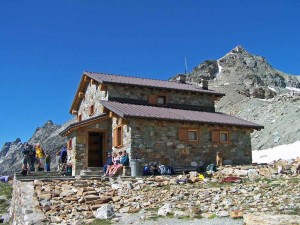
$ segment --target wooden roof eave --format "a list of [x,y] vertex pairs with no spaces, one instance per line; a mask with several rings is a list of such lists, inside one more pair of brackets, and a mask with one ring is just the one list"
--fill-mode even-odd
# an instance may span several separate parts
[[81,92],[85,93],[87,85],[86,87],[86,85],[92,78],[87,74],[89,73],[83,72],[83,74],[79,84],[75,95],[70,109],[69,112],[71,114],[72,114],[72,110],[78,111],[78,108],[80,103],[82,99],[82,98],[79,97],[79,93]]

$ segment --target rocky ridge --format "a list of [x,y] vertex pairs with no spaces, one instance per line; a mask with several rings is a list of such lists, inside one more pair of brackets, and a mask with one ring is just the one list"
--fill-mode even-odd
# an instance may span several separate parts
[[[40,143],[44,150],[49,152],[51,156],[53,165],[54,165],[55,161],[55,154],[57,150],[61,149],[66,142],[65,138],[60,136],[59,133],[67,126],[72,122],[72,120],[63,125],[63,126],[55,124],[49,119],[42,127],[38,127],[33,135],[28,142],[31,144]],[[11,175],[15,172],[21,170],[23,156],[21,152],[23,142],[18,138],[15,142],[6,142],[3,147],[0,153],[0,167],[1,175]]]

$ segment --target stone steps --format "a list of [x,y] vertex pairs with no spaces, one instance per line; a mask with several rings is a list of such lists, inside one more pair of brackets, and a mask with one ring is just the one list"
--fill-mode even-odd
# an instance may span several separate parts
[[56,171],[46,172],[40,171],[38,172],[30,172],[30,174],[24,176],[19,172],[14,174],[15,178],[15,179],[24,181],[28,181],[38,179],[56,179],[61,178],[63,177],[68,179],[69,178],[75,178],[71,176],[66,176],[61,174],[61,172]]
[[103,168],[101,167],[89,167],[85,170],[81,170],[80,173],[81,176],[102,176],[104,175],[103,170]]

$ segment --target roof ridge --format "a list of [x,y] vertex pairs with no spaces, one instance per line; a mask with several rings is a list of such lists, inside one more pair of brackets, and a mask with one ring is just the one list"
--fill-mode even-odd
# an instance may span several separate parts
[[[109,73],[99,72],[85,71],[82,73],[90,73],[102,75],[117,76],[123,77],[134,78],[142,79],[147,80],[163,81],[168,82],[176,82],[174,81],[166,80],[158,79],[148,78],[140,77],[129,75],[115,74]],[[195,85],[190,83],[186,83],[184,84],[192,85],[197,86]]]

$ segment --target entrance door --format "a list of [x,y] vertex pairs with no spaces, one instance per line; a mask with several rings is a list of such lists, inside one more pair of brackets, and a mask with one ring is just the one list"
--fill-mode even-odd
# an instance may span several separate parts
[[89,132],[88,147],[88,167],[99,167],[103,166],[103,160],[104,138],[104,133],[96,132]]

